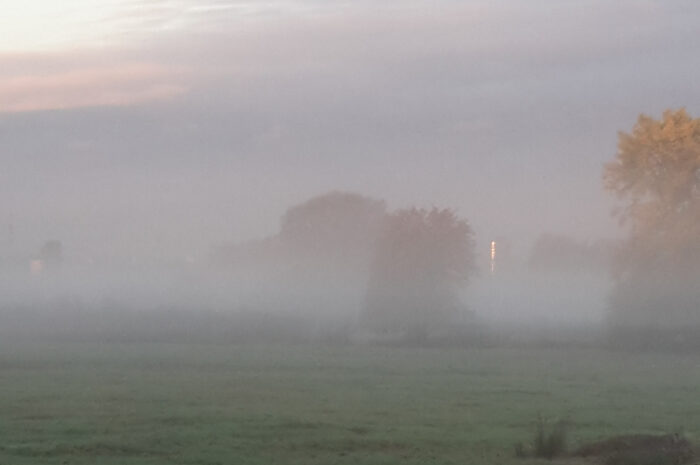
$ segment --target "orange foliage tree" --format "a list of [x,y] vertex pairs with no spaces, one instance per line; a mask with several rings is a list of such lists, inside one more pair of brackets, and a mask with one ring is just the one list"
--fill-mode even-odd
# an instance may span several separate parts
[[612,318],[616,324],[662,328],[700,326],[700,294],[697,290],[700,279],[700,119],[693,119],[684,109],[676,111],[667,110],[659,121],[641,114],[631,133],[620,133],[616,158],[604,167],[604,186],[624,203],[618,213],[622,221],[628,225],[630,233],[616,260],[616,285],[612,297]]

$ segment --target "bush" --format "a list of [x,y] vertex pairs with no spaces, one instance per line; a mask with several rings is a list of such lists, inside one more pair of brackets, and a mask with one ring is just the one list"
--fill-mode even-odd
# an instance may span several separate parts
[[536,430],[533,445],[533,453],[535,457],[551,459],[565,453],[567,448],[568,422],[561,420],[550,426],[540,415],[536,424]]
[[514,447],[514,451],[515,457],[520,458],[524,458],[528,456],[524,444],[521,442],[517,442]]
[[645,434],[636,434],[611,437],[600,441],[584,445],[575,452],[575,456],[586,457],[598,457],[606,465],[679,465],[691,462],[694,457],[693,445],[685,438],[678,434],[653,435]]

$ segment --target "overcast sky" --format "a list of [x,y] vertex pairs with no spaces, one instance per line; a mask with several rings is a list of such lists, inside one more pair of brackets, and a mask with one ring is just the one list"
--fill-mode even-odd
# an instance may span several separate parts
[[601,165],[615,156],[617,131],[631,129],[639,112],[659,116],[664,109],[685,106],[693,116],[700,116],[700,1],[544,1],[332,1],[61,0],[0,0],[0,224],[0,244],[7,244],[9,223],[14,227],[14,249],[31,254],[47,239],[61,239],[68,255],[97,258],[118,256],[183,258],[202,256],[212,244],[273,234],[286,207],[332,189],[350,190],[386,199],[391,209],[410,205],[452,207],[474,225],[481,245],[498,235],[523,245],[542,232],[568,233],[584,240],[614,235],[618,226],[610,216],[611,201],[601,188]]

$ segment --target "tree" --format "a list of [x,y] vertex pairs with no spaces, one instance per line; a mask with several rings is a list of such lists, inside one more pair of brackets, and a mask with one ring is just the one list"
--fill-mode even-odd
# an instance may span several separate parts
[[597,272],[608,269],[613,247],[612,243],[606,241],[582,242],[565,235],[545,233],[539,236],[533,246],[527,264],[533,271],[563,273]]
[[281,219],[280,231],[273,236],[249,241],[243,243],[216,247],[212,252],[212,260],[221,264],[239,265],[248,268],[255,265],[262,265],[282,267],[291,266],[297,269],[315,270],[323,274],[341,271],[366,272],[380,228],[386,212],[385,201],[363,196],[355,193],[334,191],[313,197],[302,203],[288,208]]
[[620,133],[616,159],[605,166],[603,177],[605,187],[624,203],[618,213],[623,223],[629,224],[629,235],[616,260],[616,285],[612,297],[613,322],[619,325],[670,328],[700,324],[700,293],[696,290],[700,271],[700,119],[693,119],[683,109],[676,111],[667,110],[659,121],[641,114],[631,133]]
[[373,255],[375,246],[386,211],[384,201],[360,195],[355,193],[334,191],[314,197],[301,204],[289,208],[282,218],[280,231],[278,235],[282,253],[280,273],[276,277],[275,287],[286,294],[286,300],[302,310],[325,316],[335,315],[344,317],[343,324],[349,325],[355,321],[362,305],[367,279],[367,274]]
[[299,205],[290,208],[282,218],[279,238],[289,254],[304,261],[323,262],[337,268],[353,265],[362,266],[369,261],[386,209],[385,202],[353,193],[335,191],[314,197]]
[[371,267],[364,314],[365,327],[378,332],[398,333],[413,339],[424,339],[434,332],[446,329],[453,322],[460,307],[459,292],[475,271],[475,262],[473,232],[467,221],[458,218],[452,210],[434,208],[430,210],[413,208],[398,211],[386,217],[384,229],[380,235]]

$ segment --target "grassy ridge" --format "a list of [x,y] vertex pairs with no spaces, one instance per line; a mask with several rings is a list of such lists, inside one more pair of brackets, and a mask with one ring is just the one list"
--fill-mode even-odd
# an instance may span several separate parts
[[642,354],[585,350],[431,349],[289,346],[156,344],[109,345],[89,344],[0,344],[0,464],[124,464],[331,464],[405,464],[528,463],[513,458],[513,443],[531,440],[538,413],[549,418],[569,417],[573,423],[571,442],[578,443],[618,433],[682,431],[694,440],[700,439],[700,355]]

